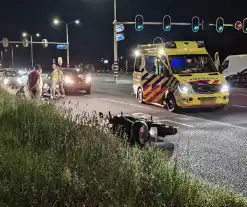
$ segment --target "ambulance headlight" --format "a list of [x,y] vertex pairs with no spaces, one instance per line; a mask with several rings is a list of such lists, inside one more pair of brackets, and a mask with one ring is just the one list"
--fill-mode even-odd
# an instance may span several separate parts
[[221,92],[225,93],[223,92],[229,92],[229,86],[227,84],[223,84],[221,88]]
[[192,90],[190,86],[191,85],[185,84],[179,84],[178,88],[180,92],[185,94],[193,92],[192,91]]
[[151,127],[149,131],[151,137],[157,137],[158,135],[158,131],[157,127]]

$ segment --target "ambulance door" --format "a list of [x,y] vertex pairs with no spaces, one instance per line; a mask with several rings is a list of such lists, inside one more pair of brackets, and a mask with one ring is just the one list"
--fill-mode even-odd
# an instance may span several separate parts
[[133,78],[133,92],[136,96],[137,94],[137,90],[140,86],[141,88],[142,73],[142,69],[144,66],[144,64],[142,60],[144,58],[141,56],[137,56],[135,59],[134,67]]
[[157,57],[155,56],[146,56],[144,57],[145,61],[145,68],[148,73],[143,79],[142,81],[143,93],[143,98],[145,102],[150,103],[158,103],[160,104],[164,101],[162,101],[164,94],[167,89],[168,85],[167,85],[170,75],[167,64],[163,63],[163,61]]

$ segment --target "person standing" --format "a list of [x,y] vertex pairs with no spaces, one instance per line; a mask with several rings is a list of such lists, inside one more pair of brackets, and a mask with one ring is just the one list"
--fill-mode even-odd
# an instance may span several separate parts
[[57,64],[53,64],[52,67],[53,70],[51,74],[51,86],[52,94],[52,98],[55,98],[56,96],[56,87],[58,83],[59,77],[59,70],[57,66],[55,65]]
[[61,93],[61,97],[64,98],[65,97],[64,82],[64,78],[62,69],[58,66],[59,74],[59,90]]
[[32,71],[29,73],[28,78],[28,89],[30,93],[31,99],[34,99],[39,100],[41,92],[40,89],[39,85],[40,81],[40,73],[39,73],[41,69],[41,66],[39,65],[35,65]]

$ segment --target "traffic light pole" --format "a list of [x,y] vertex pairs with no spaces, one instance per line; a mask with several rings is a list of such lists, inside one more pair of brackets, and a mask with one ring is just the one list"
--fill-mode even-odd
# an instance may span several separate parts
[[31,60],[32,68],[34,66],[33,55],[33,39],[32,34],[30,38],[31,38],[31,44],[30,42],[31,48]]
[[[114,16],[113,31],[114,47],[114,65],[117,65],[118,67],[118,45],[116,37],[117,35],[116,29],[117,23],[117,2],[118,1],[114,0]],[[119,81],[118,80],[118,73],[116,73],[116,75],[114,70],[114,74],[115,82]]]

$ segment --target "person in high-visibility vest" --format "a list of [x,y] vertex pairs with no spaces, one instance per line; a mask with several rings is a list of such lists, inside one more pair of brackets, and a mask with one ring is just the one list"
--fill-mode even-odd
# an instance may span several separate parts
[[59,90],[61,93],[61,97],[64,98],[65,97],[64,82],[64,78],[62,69],[58,66],[59,74],[59,81],[58,82],[59,86]]
[[52,67],[53,70],[51,74],[51,86],[52,94],[52,98],[54,98],[56,94],[56,87],[58,83],[59,79],[59,70],[57,66],[55,65],[57,64],[53,64]]

